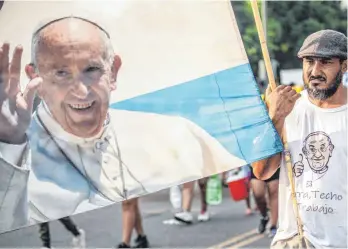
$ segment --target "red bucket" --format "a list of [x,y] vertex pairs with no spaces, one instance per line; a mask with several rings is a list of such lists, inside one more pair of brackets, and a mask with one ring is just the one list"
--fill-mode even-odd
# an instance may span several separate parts
[[238,201],[244,200],[249,196],[247,184],[248,180],[248,178],[242,178],[237,180],[237,179],[230,182],[228,184],[231,196],[232,196],[233,200]]

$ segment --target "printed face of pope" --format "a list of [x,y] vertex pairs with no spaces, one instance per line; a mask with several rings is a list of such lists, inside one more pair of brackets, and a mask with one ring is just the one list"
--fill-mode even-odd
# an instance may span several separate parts
[[39,32],[39,36],[35,48],[35,63],[36,71],[43,80],[42,86],[38,92],[40,96],[45,102],[49,109],[53,117],[62,127],[66,131],[80,137],[90,137],[94,136],[100,132],[102,128],[108,112],[110,95],[111,91],[116,90],[116,77],[121,64],[119,56],[113,54],[112,50],[108,44],[108,38],[104,32],[96,26],[86,21],[75,18],[67,18],[55,22],[44,28]]
[[323,134],[318,133],[320,134],[313,134],[309,136],[306,142],[305,149],[306,153],[305,154],[310,167],[315,171],[319,171],[325,168],[328,164],[330,158],[332,154],[333,146],[331,143],[330,138]]

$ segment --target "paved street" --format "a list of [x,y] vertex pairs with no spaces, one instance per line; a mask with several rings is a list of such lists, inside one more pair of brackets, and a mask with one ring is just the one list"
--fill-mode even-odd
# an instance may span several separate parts
[[[202,248],[212,247],[219,248],[225,247],[242,248],[269,248],[270,240],[266,235],[258,235],[255,229],[259,221],[258,213],[248,217],[244,216],[245,206],[245,202],[234,202],[229,196],[228,189],[225,189],[223,202],[221,205],[210,207],[211,216],[211,220],[205,223],[199,223],[196,221],[191,225],[167,224],[171,223],[172,213],[169,201],[169,196],[168,189],[142,198],[140,204],[144,218],[143,223],[152,247],[181,248],[197,247]],[[120,204],[112,206],[78,215],[73,218],[78,225],[85,229],[87,236],[87,246],[108,248],[113,247],[120,242],[121,236],[121,215]],[[34,226],[27,228],[7,233],[0,235],[0,247],[27,247],[36,248],[41,246],[38,235],[38,227]],[[59,222],[51,222],[52,244],[53,247],[70,247],[71,236],[63,227]],[[198,193],[193,205],[193,211],[196,215],[199,210]]]

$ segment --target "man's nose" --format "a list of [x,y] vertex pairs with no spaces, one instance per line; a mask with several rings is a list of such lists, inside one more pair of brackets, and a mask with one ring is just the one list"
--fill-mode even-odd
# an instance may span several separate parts
[[311,71],[311,75],[314,76],[321,76],[321,67],[320,62],[316,61],[315,61]]
[[89,93],[89,87],[81,81],[77,81],[79,82],[75,82],[73,90],[74,91],[74,95],[76,95],[76,97],[83,99],[87,97]]

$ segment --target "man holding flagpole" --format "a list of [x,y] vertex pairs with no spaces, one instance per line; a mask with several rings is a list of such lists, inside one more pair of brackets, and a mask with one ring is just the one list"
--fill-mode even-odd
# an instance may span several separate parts
[[260,179],[268,179],[280,166],[279,205],[279,227],[272,244],[273,248],[347,248],[347,122],[347,88],[342,85],[342,76],[347,70],[347,38],[344,34],[331,30],[322,30],[307,36],[297,56],[303,61],[303,78],[305,90],[301,92],[301,96],[288,86],[278,86],[273,92],[267,91],[266,100],[270,115],[279,134],[282,134],[285,129],[289,151],[285,151],[285,155],[290,152],[292,160],[292,168],[293,180],[288,178],[288,173],[285,164],[285,156],[279,154],[252,164],[254,174]]

